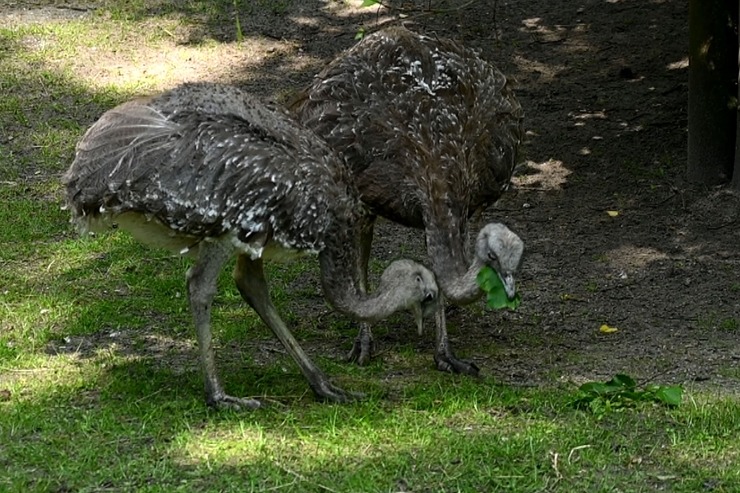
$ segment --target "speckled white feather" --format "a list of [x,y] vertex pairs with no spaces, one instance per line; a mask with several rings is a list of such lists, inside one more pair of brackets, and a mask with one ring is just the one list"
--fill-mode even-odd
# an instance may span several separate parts
[[[236,87],[213,84],[189,84],[149,100],[134,101],[110,110],[88,130],[78,146],[75,161],[65,176],[69,204],[79,225],[85,230],[90,222],[111,224],[125,220],[137,231],[141,229],[131,218],[136,213],[148,215],[142,225],[153,220],[187,239],[228,235],[234,246],[254,258],[263,255],[267,241],[285,249],[317,252],[325,248],[325,238],[334,221],[346,221],[360,207],[342,163],[322,141],[296,123],[281,110],[261,104]],[[172,249],[183,250],[183,246],[176,242]]]

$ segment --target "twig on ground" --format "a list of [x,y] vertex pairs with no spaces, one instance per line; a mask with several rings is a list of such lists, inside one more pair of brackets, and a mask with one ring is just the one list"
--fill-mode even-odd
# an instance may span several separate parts
[[627,288],[634,286],[638,284],[639,284],[640,280],[639,280],[628,283],[622,284],[620,284],[601,288],[597,291],[600,293],[606,292],[618,289]]
[[[453,8],[443,9],[435,9],[429,8],[420,10],[413,8],[396,7],[380,0],[376,0],[376,4],[378,7],[376,14],[376,24],[374,29],[366,31],[365,35],[381,29],[389,24],[394,24],[399,21],[406,22],[413,22],[416,18],[429,15],[455,13],[459,13],[481,0],[470,0],[463,4]],[[380,23],[380,9],[383,8],[392,13],[394,9],[399,12],[399,18],[393,19]]]
[[288,488],[294,485],[298,482],[298,479],[295,479],[289,483],[281,485],[279,485],[267,488],[261,490],[262,492],[275,491],[286,488]]
[[[469,0],[469,1],[461,5],[452,8],[440,9],[434,9],[429,6],[426,10],[422,9],[421,12],[431,14],[458,12],[467,8],[480,1],[481,0]],[[420,11],[415,8],[396,7],[380,0],[376,0],[377,5],[390,11],[395,10],[404,13],[416,13]]]
[[653,204],[649,204],[648,207],[655,208],[656,208],[664,204],[670,200],[676,197],[680,192],[677,190],[672,190],[672,191],[671,195],[670,195],[664,199],[658,202]]
[[559,454],[556,452],[552,452],[551,450],[550,454],[551,458],[551,465],[555,473],[557,481],[563,478],[563,476],[558,467]]
[[160,25],[160,29],[166,34],[170,37],[174,39],[176,38],[175,34],[170,31],[164,27]]
[[136,400],[133,404],[138,404],[143,401],[152,397],[162,392],[165,389],[160,389],[155,391]]
[[298,400],[303,396],[291,395],[280,395],[278,396],[269,396],[271,397],[263,396],[253,396],[252,398],[256,399],[263,403],[268,403],[277,407],[284,408],[288,407],[287,405],[279,400],[277,399],[293,399]]
[[572,463],[572,458],[575,452],[588,448],[591,448],[591,445],[585,444],[587,445],[583,445],[575,447],[570,451],[568,455],[568,459],[567,459],[569,464]]
[[668,369],[655,373],[649,377],[644,379],[639,380],[635,379],[636,387],[644,387],[647,383],[655,381],[658,377],[661,377],[669,373],[673,369]]

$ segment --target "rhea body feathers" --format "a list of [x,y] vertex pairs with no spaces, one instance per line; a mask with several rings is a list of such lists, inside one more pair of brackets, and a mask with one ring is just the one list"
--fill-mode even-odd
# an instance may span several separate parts
[[422,316],[437,301],[437,288],[432,273],[418,263],[402,260],[390,264],[377,291],[367,295],[356,274],[360,235],[368,216],[346,166],[324,142],[276,107],[261,103],[236,87],[214,84],[187,84],[156,97],[128,102],[105,113],[86,133],[78,145],[76,157],[64,178],[73,219],[83,230],[115,224],[145,242],[195,256],[196,262],[188,273],[189,296],[195,320],[206,381],[206,394],[209,404],[257,407],[256,401],[226,396],[217,379],[210,344],[210,309],[218,273],[230,256],[238,256],[234,277],[240,292],[287,348],[320,398],[344,401],[349,394],[333,386],[302,350],[271,305],[261,261],[291,253],[318,253],[325,295],[337,308],[361,320],[378,320],[400,309],[412,309],[419,324]]
[[452,41],[419,35],[404,28],[392,27],[368,36],[327,65],[292,104],[291,108],[302,121],[346,157],[362,197],[373,213],[405,225],[425,230],[427,249],[437,279],[446,297],[456,304],[470,303],[482,294],[475,281],[476,274],[483,265],[489,264],[497,270],[512,297],[515,291],[513,275],[519,267],[523,245],[518,236],[502,225],[488,225],[480,231],[472,253],[467,248],[468,222],[473,213],[495,202],[509,186],[522,136],[523,111],[504,74],[474,52]]
[[303,122],[326,139],[331,146],[342,151],[351,167],[364,201],[378,214],[408,226],[423,228],[428,220],[445,216],[443,207],[448,208],[451,217],[467,217],[475,210],[496,200],[507,187],[516,161],[517,148],[521,140],[522,108],[511,91],[504,75],[474,53],[449,40],[440,40],[418,35],[402,28],[391,28],[369,36],[328,65],[317,77],[294,107]]
[[329,230],[339,222],[354,223],[363,213],[344,167],[336,165],[336,158],[324,144],[277,110],[258,103],[247,94],[229,86],[207,85],[187,85],[177,91],[152,99],[129,102],[109,111],[89,129],[79,144],[75,161],[65,178],[72,207],[78,221],[115,218],[124,214],[139,213],[169,228],[172,236],[194,241],[228,235],[238,249],[258,259],[268,242],[285,249],[318,252],[324,249]]

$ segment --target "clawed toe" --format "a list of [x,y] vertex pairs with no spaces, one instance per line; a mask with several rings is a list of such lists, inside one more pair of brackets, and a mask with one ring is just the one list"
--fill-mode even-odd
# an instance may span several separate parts
[[227,409],[236,411],[251,410],[255,410],[262,406],[261,402],[255,399],[245,398],[239,398],[227,395],[223,395],[209,401],[210,405],[218,409]]
[[319,399],[323,401],[339,403],[345,403],[361,399],[365,397],[362,393],[346,391],[336,386],[327,380],[323,380],[317,385],[313,387],[314,392]]
[[361,349],[360,345],[359,340],[355,340],[355,341],[351,349],[347,355],[346,360],[349,363],[357,362],[361,355]]
[[446,372],[470,375],[475,377],[479,376],[480,369],[474,363],[460,360],[450,355],[441,355],[437,354],[434,359],[438,370]]
[[370,362],[374,349],[374,343],[372,339],[358,337],[355,340],[352,348],[347,356],[347,362],[351,363],[355,363],[360,366],[365,366]]

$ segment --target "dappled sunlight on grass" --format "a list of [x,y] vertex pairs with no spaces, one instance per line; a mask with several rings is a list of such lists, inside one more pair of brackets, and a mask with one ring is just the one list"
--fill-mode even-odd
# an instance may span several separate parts
[[56,73],[73,75],[76,81],[89,89],[98,91],[112,88],[126,94],[147,94],[170,88],[179,83],[207,80],[229,81],[238,76],[242,81],[274,76],[259,69],[267,65],[281,65],[279,72],[274,74],[275,82],[278,86],[285,84],[282,74],[318,68],[320,61],[305,56],[297,57],[299,46],[286,40],[279,41],[262,36],[246,35],[242,41],[226,43],[206,42],[192,43],[187,41],[196,27],[184,25],[182,18],[161,18],[139,22],[124,19],[117,22],[115,29],[111,30],[111,20],[94,17],[62,21],[48,25],[34,24],[7,29],[3,34],[12,49],[22,52],[24,56],[14,64],[36,72],[39,68]]
[[[35,227],[21,227],[2,238],[11,249],[13,245],[23,245],[38,227],[42,228],[34,249],[30,250],[5,251],[4,269],[0,275],[4,288],[0,308],[5,313],[0,326],[5,329],[0,339],[20,345],[33,341],[44,343],[51,337],[61,338],[69,335],[94,333],[104,327],[139,326],[147,324],[153,312],[166,312],[177,290],[182,292],[184,283],[184,268],[179,260],[150,262],[151,253],[125,236],[115,237],[105,236],[84,241],[76,240],[50,241],[43,233],[47,226],[52,232],[56,227],[32,219],[37,215],[26,215]],[[187,302],[181,298],[182,309],[187,311]]]
[[[79,237],[62,206],[61,175],[73,159],[76,140],[104,111],[127,99],[190,80],[234,81],[259,95],[284,100],[315,73],[331,54],[349,44],[364,20],[386,22],[386,13],[338,2],[282,0],[187,2],[136,0],[107,0],[86,11],[49,7],[58,16],[47,22],[34,17],[31,9],[2,6],[29,16],[23,21],[0,19],[0,227],[0,471],[1,491],[331,491],[642,491],[646,489],[731,491],[738,482],[740,408],[731,388],[713,396],[688,387],[685,402],[675,409],[650,404],[596,414],[573,408],[574,383],[589,380],[606,366],[604,354],[575,344],[605,345],[641,328],[601,319],[613,313],[570,312],[572,318],[561,317],[562,306],[586,307],[584,300],[606,291],[605,276],[629,275],[672,257],[668,247],[633,246],[608,241],[606,233],[584,251],[566,252],[555,241],[548,250],[532,241],[542,271],[528,258],[523,283],[535,297],[553,297],[555,304],[524,304],[517,313],[491,313],[476,305],[450,314],[450,332],[466,358],[471,353],[486,375],[477,379],[437,372],[433,362],[433,329],[417,337],[408,314],[398,314],[374,326],[378,354],[365,368],[342,361],[355,336],[357,324],[330,309],[323,297],[316,258],[266,266],[275,306],[311,358],[341,388],[366,393],[365,400],[343,405],[319,403],[291,357],[235,289],[230,262],[220,275],[212,316],[217,367],[227,393],[261,399],[266,407],[254,412],[214,411],[206,406],[185,275],[192,261],[170,252],[148,249],[123,233]],[[528,15],[520,27],[525,41],[509,61],[523,76],[523,98],[538,98],[532,112],[555,112],[560,81],[578,71],[581,60],[549,59],[544,49],[552,44],[577,57],[593,53],[590,24],[559,25]],[[515,180],[521,192],[550,192],[564,198],[591,167],[569,161],[558,151],[526,162]],[[607,194],[603,203],[586,204],[581,215],[585,240],[589,229],[624,231],[634,218],[625,199]],[[600,99],[584,99],[562,122],[589,130],[614,118]],[[593,279],[558,270],[558,284],[547,285],[549,271],[560,268],[549,254],[594,256]],[[649,354],[669,367],[693,348],[675,347],[669,336],[659,340],[661,352],[636,352],[626,368],[639,368]],[[729,302],[702,322],[702,338],[738,330]],[[544,213],[533,221],[568,223],[549,216],[561,209],[538,194],[520,210]],[[424,256],[420,235],[418,245],[376,246],[385,256]],[[665,162],[648,176],[639,161],[614,164],[641,179],[663,180]],[[676,57],[659,65],[662,72],[684,70],[686,62]],[[621,327],[613,337],[599,334],[598,325],[607,321]],[[579,157],[597,157],[596,141],[588,141]],[[387,261],[372,259],[372,285]],[[674,268],[680,281],[701,265]],[[243,26],[243,41],[236,41],[235,13]],[[538,135],[531,131],[526,146],[537,151]],[[707,224],[732,224],[713,212]],[[473,44],[488,42],[467,31],[459,29]],[[540,97],[539,85],[551,88],[551,97]],[[726,374],[737,382],[737,369],[728,366]],[[593,338],[573,338],[577,331],[589,332]],[[606,215],[605,206],[619,210],[615,218]],[[636,290],[626,303],[644,300]],[[549,322],[541,307],[554,306]],[[701,286],[709,294],[716,286]]]
[[[402,391],[393,398],[373,397],[346,406],[316,403],[295,367],[290,366],[287,376],[280,361],[260,368],[227,359],[221,367],[231,391],[265,394],[267,407],[254,412],[211,412],[202,403],[201,377],[196,365],[189,364],[183,372],[158,360],[177,359],[184,349],[192,357],[192,348],[171,347],[163,353],[128,354],[100,351],[82,359],[72,354],[26,357],[14,362],[15,371],[0,378],[0,389],[7,389],[10,397],[0,404],[0,437],[12,446],[5,452],[21,458],[16,471],[35,471],[35,480],[50,485],[67,480],[73,488],[105,483],[129,488],[144,485],[154,473],[151,464],[157,464],[159,485],[196,487],[208,478],[211,487],[254,481],[255,488],[282,487],[299,491],[324,483],[339,491],[360,491],[371,477],[376,485],[402,478],[410,484],[435,484],[441,481],[466,489],[501,487],[512,489],[543,487],[559,477],[567,477],[572,485],[589,484],[605,460],[617,466],[634,460],[673,463],[676,469],[660,469],[662,475],[692,475],[682,469],[689,456],[707,458],[706,471],[725,481],[734,475],[724,460],[712,465],[708,461],[718,453],[729,460],[738,453],[733,431],[713,425],[719,415],[738,411],[736,402],[707,400],[669,412],[656,407],[595,417],[568,407],[568,396],[555,390],[517,389],[496,385],[489,380],[453,379],[433,371],[429,378],[394,384]],[[378,378],[386,369],[378,366],[360,373],[346,372],[340,385],[361,390],[369,377]],[[66,442],[87,444],[62,455],[45,452]],[[3,480],[19,487],[27,476],[21,474]],[[650,449],[643,448],[644,436],[652,436]],[[722,453],[707,446],[723,446]],[[87,471],[83,481],[76,471]]]
[[62,388],[79,386],[94,380],[96,371],[91,365],[78,365],[74,355],[60,355],[52,357],[41,352],[36,353],[28,352],[14,359],[12,367],[0,359],[0,386],[10,392],[12,400],[19,406],[26,403],[43,399],[45,395],[55,394],[60,390],[57,386],[61,384]]
[[[361,482],[367,474],[384,476],[382,471],[390,468],[413,477],[426,478],[466,472],[476,467],[476,456],[499,457],[501,464],[526,460],[528,450],[539,455],[544,442],[523,434],[511,435],[505,422],[485,410],[495,394],[476,392],[474,384],[464,384],[462,389],[434,388],[441,393],[437,407],[421,410],[413,398],[392,404],[376,400],[341,406],[315,403],[310,396],[285,407],[274,405],[253,413],[209,413],[199,400],[199,373],[187,374],[187,386],[174,387],[171,372],[153,369],[149,363],[104,356],[88,360],[57,359],[78,369],[61,373],[48,369],[11,385],[12,400],[0,404],[5,412],[0,424],[16,447],[23,449],[25,458],[19,468],[36,468],[45,480],[54,481],[56,469],[71,460],[95,471],[90,478],[93,484],[106,478],[117,483],[127,480],[140,484],[151,472],[131,470],[132,463],[158,457],[168,471],[208,468],[212,471],[241,467],[248,474],[262,467],[261,482],[272,476],[273,485],[284,484],[294,472],[309,481],[323,482],[342,474],[347,485]],[[276,371],[263,384],[278,394],[295,394],[294,384],[304,385],[300,378],[287,380]],[[89,445],[72,450],[67,456],[45,455],[45,462],[33,461],[42,448],[67,441]],[[49,434],[54,428],[53,438],[40,441],[21,439],[33,431],[28,426],[35,426],[35,433]],[[2,422],[9,417],[15,424],[13,429],[5,429]],[[447,418],[464,426],[464,432],[446,423]],[[115,471],[128,470],[130,475],[121,478]],[[540,433],[533,422],[530,433]],[[32,423],[47,422],[39,428]],[[472,405],[482,411],[469,411]]]
[[[306,385],[301,378],[285,378],[281,370],[259,369],[261,385],[275,395],[295,395],[285,407],[268,399],[268,408],[248,413],[207,411],[200,398],[200,374],[192,370],[177,377],[184,385],[174,385],[172,371],[152,366],[152,360],[136,361],[119,356],[102,354],[92,359],[52,358],[47,366],[0,381],[0,387],[11,389],[11,399],[1,404],[4,412],[0,427],[14,450],[22,451],[21,470],[35,469],[39,480],[55,483],[58,468],[80,468],[90,471],[84,484],[99,484],[106,481],[121,487],[145,484],[152,473],[151,467],[137,469],[136,465],[155,462],[162,473],[159,484],[198,486],[207,476],[212,486],[253,480],[261,488],[295,486],[295,491],[326,483],[339,491],[360,491],[371,477],[376,485],[402,478],[412,484],[433,484],[444,479],[463,488],[507,487],[524,488],[542,487],[563,474],[576,484],[594,473],[606,456],[614,464],[672,456],[678,469],[659,472],[667,476],[681,474],[686,455],[713,457],[708,447],[714,413],[723,412],[720,404],[704,404],[699,414],[689,407],[666,416],[660,409],[609,416],[602,425],[585,414],[568,408],[565,401],[554,392],[547,396],[538,391],[512,390],[483,381],[435,379],[436,384],[410,385],[401,401],[371,398],[357,404],[333,405],[317,403],[297,387]],[[41,454],[42,448],[67,442],[88,444],[64,455]],[[653,434],[655,447],[650,451],[629,440],[632,434]],[[706,465],[710,473],[733,477],[724,463]],[[729,441],[713,442],[725,446],[728,461],[738,450]],[[675,431],[665,434],[663,425]],[[27,439],[34,434],[44,439]],[[679,426],[669,424],[675,418]]]
[[3,253],[3,258],[13,258],[13,253],[20,252],[28,255],[28,246],[23,242],[47,242],[55,237],[60,231],[60,226],[65,226],[68,222],[68,213],[61,211],[61,204],[56,201],[48,201],[48,194],[55,185],[41,183],[39,187],[35,187],[35,192],[27,186],[23,187],[15,181],[10,184],[0,185],[0,221],[6,225],[0,234],[0,243],[7,243]]

